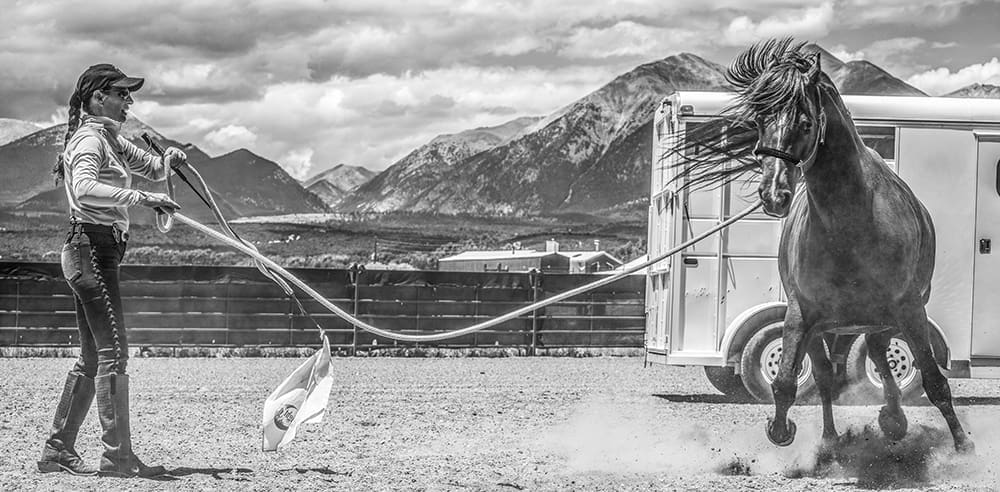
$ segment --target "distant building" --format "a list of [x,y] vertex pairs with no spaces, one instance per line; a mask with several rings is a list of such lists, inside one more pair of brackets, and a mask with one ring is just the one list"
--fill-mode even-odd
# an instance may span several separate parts
[[442,258],[438,261],[438,269],[442,271],[475,271],[526,272],[532,269],[553,273],[591,273],[610,270],[622,265],[621,261],[603,251],[559,251],[559,243],[550,240],[546,242],[546,251],[514,249],[495,251],[468,251],[450,257]]

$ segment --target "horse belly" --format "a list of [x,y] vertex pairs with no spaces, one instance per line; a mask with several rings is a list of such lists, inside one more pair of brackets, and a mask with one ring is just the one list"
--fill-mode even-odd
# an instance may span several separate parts
[[869,258],[834,258],[829,255],[817,254],[813,251],[803,251],[796,255],[791,255],[790,262],[783,270],[782,277],[789,298],[794,298],[804,312],[815,313],[818,318],[831,321],[835,325],[852,326],[850,333],[882,331],[883,327],[893,324],[900,306],[921,303],[924,290],[915,281],[914,270],[907,268],[886,268],[887,264],[898,264],[877,259],[871,262]]

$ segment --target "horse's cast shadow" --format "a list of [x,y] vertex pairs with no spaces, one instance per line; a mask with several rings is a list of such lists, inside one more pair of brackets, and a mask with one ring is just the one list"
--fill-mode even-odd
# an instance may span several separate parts
[[764,403],[748,398],[742,398],[720,394],[653,394],[652,396],[673,402],[680,403],[705,403],[728,404],[755,405],[763,405]]
[[[765,403],[754,400],[719,394],[654,394],[651,396],[678,403],[706,403],[752,405],[773,405],[770,403]],[[954,406],[1000,406],[1000,397],[953,397]],[[919,401],[906,403],[905,406],[931,406],[930,402],[922,397]],[[808,401],[804,402],[796,402],[796,405],[810,406],[820,404],[817,402]],[[840,406],[855,406],[856,404],[837,402]],[[873,405],[882,403],[872,403]]]

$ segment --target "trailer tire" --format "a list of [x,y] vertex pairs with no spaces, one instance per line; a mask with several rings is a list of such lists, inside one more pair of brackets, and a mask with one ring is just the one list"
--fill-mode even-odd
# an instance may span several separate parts
[[713,387],[725,395],[741,402],[752,401],[754,399],[747,390],[742,380],[741,376],[736,374],[733,367],[725,366],[720,367],[716,366],[704,366],[704,370],[707,378]]
[[[744,347],[741,356],[741,375],[745,388],[758,401],[769,403],[774,402],[771,384],[776,375],[782,351],[782,330],[783,322],[778,321],[768,324],[755,333],[748,341]],[[798,380],[797,401],[804,401],[811,400],[816,393],[816,385],[812,375],[811,361],[807,355],[803,360]]]
[[[868,357],[868,350],[864,336],[858,336],[852,344],[846,360],[846,387],[841,391],[840,402],[848,404],[856,404],[869,405],[884,402],[881,380],[875,367]],[[917,368],[913,354],[904,338],[900,337],[893,337],[890,342],[888,353],[894,376],[901,391],[901,398],[904,403],[914,403],[920,400],[923,390],[921,373]]]

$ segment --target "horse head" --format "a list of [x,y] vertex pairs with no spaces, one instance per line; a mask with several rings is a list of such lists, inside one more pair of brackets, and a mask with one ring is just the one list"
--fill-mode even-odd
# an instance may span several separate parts
[[760,168],[761,178],[758,192],[766,213],[776,217],[784,217],[788,214],[797,183],[813,163],[824,140],[826,128],[826,116],[823,106],[821,82],[820,54],[803,54],[799,46],[789,49],[790,40],[776,40],[747,51],[734,62],[727,75],[731,82],[740,89],[738,98],[741,117],[752,122],[757,131],[757,141],[752,152]]

